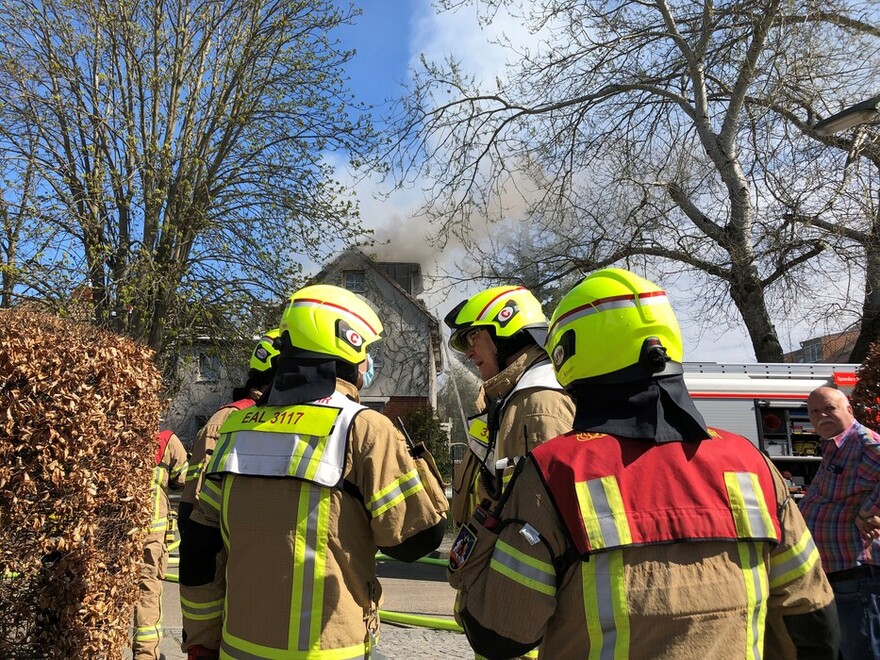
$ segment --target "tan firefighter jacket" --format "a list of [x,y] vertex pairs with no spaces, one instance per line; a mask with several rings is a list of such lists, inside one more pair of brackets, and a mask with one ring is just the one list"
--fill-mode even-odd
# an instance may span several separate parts
[[[511,460],[549,439],[568,432],[571,428],[574,415],[574,402],[557,383],[548,357],[542,347],[533,346],[501,372],[484,383],[480,399],[484,404],[495,399],[502,400],[494,451],[490,447],[486,462],[487,467],[494,468],[494,461],[506,458]],[[487,495],[480,482],[479,469],[483,456],[470,449],[456,468],[453,483],[452,518],[458,524],[463,524],[469,519],[478,502]],[[471,433],[478,437],[487,422],[482,414],[471,422]],[[504,474],[504,482],[509,481],[511,469]],[[474,438],[470,438],[472,446],[480,453]],[[529,378],[540,370],[538,378]],[[484,414],[488,405],[482,405]],[[526,387],[517,387],[521,383]]]
[[[241,407],[236,406],[237,402],[231,402],[218,409],[198,432],[194,441],[186,476],[186,482],[179,502],[194,505],[198,495],[201,490],[204,478],[204,468],[207,461],[211,459],[219,434],[219,430],[230,414]],[[251,397],[253,401],[259,398],[260,392],[251,389]]]
[[[220,649],[222,658],[323,658],[337,660],[364,658],[378,629],[377,611],[382,591],[374,569],[377,547],[392,547],[421,532],[442,524],[447,506],[445,494],[423,459],[413,461],[404,439],[388,418],[359,404],[357,388],[337,378],[336,393],[322,401],[279,408],[256,406],[231,414],[221,430],[219,443],[206,470],[207,476],[192,521],[221,528],[224,548],[217,558],[221,569],[225,563],[225,584],[216,581],[197,587],[181,585],[181,604],[188,644]],[[282,432],[265,432],[274,426]]]
[[176,434],[172,434],[165,448],[160,462],[153,470],[151,489],[151,507],[152,513],[149,536],[159,538],[164,545],[166,531],[168,527],[170,505],[168,493],[168,488],[177,489],[183,487],[187,468],[187,453],[180,440]]
[[[589,562],[569,555],[570,539],[534,462],[528,460],[512,484],[501,518],[509,523],[490,531],[474,517],[452,547],[449,580],[460,592],[458,619],[466,618],[473,630],[490,629],[493,645],[505,639],[530,646],[540,641],[539,656],[556,660],[604,658],[795,658],[794,650],[781,617],[819,611],[834,600],[822,569],[811,536],[779,473],[770,465],[778,501],[782,540],[777,546],[767,542],[707,541],[630,546],[590,555]],[[616,517],[599,524],[626,527],[627,522]]]

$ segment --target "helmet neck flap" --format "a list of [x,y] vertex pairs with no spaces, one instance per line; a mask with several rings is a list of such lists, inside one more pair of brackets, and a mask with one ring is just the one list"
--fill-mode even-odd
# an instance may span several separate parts
[[704,419],[697,410],[686,388],[678,363],[672,363],[679,367],[679,373],[661,377],[651,376],[638,380],[631,380],[614,383],[599,383],[596,379],[575,384],[570,389],[576,404],[574,429],[578,431],[609,434],[620,437],[648,440],[656,443],[677,442],[698,442],[710,437]]

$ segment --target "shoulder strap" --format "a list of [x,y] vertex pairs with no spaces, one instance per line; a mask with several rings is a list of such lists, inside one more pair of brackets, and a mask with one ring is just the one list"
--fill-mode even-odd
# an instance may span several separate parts
[[219,409],[229,408],[233,408],[237,410],[242,410],[254,405],[255,401],[250,398],[243,398],[223,405]]

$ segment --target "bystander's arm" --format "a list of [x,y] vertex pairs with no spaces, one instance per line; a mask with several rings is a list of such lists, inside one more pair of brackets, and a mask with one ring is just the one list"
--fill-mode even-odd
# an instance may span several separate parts
[[873,485],[867,492],[856,517],[855,524],[864,540],[880,538],[880,444],[865,442],[862,447],[862,455],[859,467],[859,476],[861,483],[868,483]]

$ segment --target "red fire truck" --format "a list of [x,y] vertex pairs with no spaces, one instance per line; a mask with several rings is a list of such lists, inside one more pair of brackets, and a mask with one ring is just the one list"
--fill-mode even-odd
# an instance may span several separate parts
[[819,440],[807,416],[806,400],[811,390],[823,385],[836,387],[849,395],[858,379],[856,364],[778,364],[764,363],[746,364],[685,362],[684,367],[686,384],[698,408],[709,425],[740,434],[748,438],[760,449],[770,456],[780,470],[790,472],[795,483],[801,485],[809,484],[820,463]]

